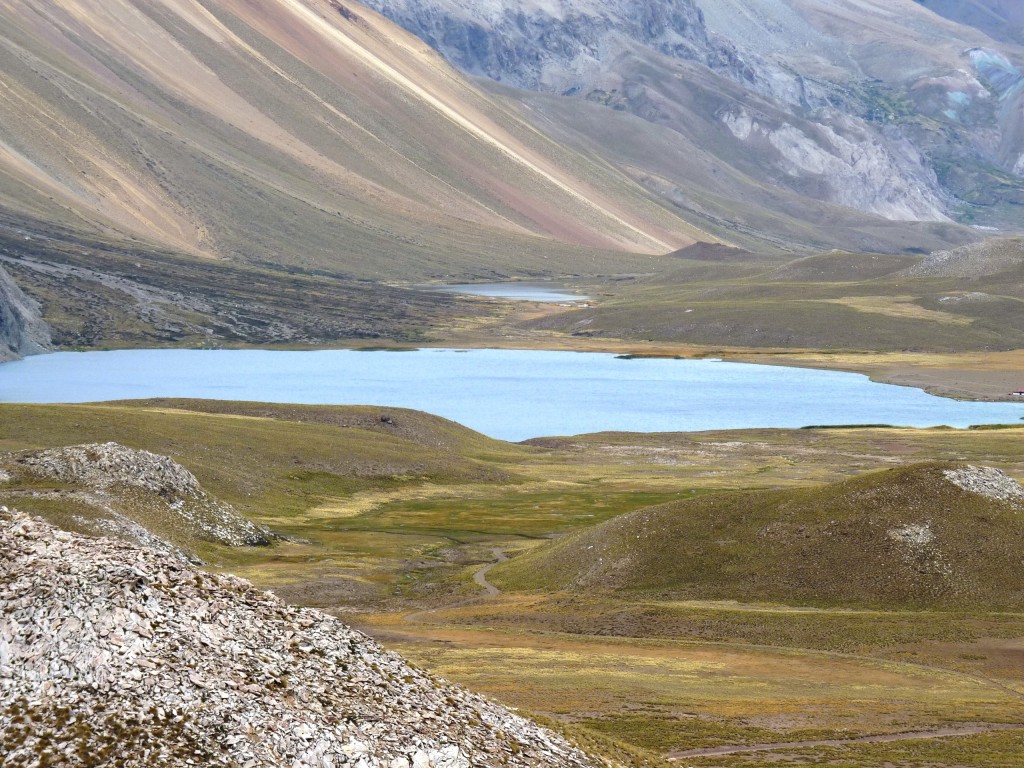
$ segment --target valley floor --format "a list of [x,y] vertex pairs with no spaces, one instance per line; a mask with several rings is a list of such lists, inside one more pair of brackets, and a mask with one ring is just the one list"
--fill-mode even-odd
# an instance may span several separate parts
[[[0,406],[0,451],[110,440],[171,456],[196,474],[206,490],[286,538],[271,547],[244,549],[205,545],[199,553],[213,569],[242,576],[292,602],[322,608],[371,633],[418,664],[549,722],[597,753],[645,766],[893,765],[903,768],[1018,766],[1024,749],[1024,613],[989,610],[945,610],[688,600],[656,593],[634,598],[604,592],[507,591],[491,567],[566,534],[636,509],[719,491],[802,487],[923,460],[986,463],[1024,480],[1023,428],[962,430],[856,429],[766,430],[662,435],[606,434],[505,444],[416,412],[383,409],[286,406],[200,401],[153,401],[85,406]],[[40,515],[62,515],[44,483],[26,489],[0,483],[0,501]]]

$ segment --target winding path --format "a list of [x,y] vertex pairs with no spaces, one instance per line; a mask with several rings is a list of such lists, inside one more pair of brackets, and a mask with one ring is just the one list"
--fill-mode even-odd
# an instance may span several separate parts
[[939,729],[928,731],[908,732],[858,737],[846,739],[820,740],[716,747],[673,752],[666,755],[666,759],[671,760],[699,757],[720,756],[744,753],[819,747],[842,746],[857,744],[878,743],[932,739],[974,735],[999,731],[1024,729],[1024,725],[997,725]]
[[473,604],[485,599],[493,598],[500,595],[501,591],[487,580],[487,575],[492,568],[508,560],[507,554],[500,548],[495,546],[491,551],[496,560],[481,567],[473,573],[473,581],[484,590],[483,594],[474,596],[454,603],[434,608],[417,611],[403,616],[403,622],[414,623],[421,622],[425,617],[443,610],[447,610]]
[[[1009,730],[1024,730],[1024,724],[993,724],[983,725],[856,737],[845,739],[833,739],[723,746],[672,752],[665,755],[665,759],[672,761],[689,758],[723,756],[737,754],[821,747],[839,747],[849,745],[935,739],[974,735]],[[405,622],[418,622],[428,615],[440,611],[472,604],[499,596],[502,591],[487,579],[488,574],[493,568],[509,559],[501,548],[495,547],[490,550],[496,560],[477,569],[473,575],[473,581],[485,592],[479,595],[442,607],[415,612],[404,617]],[[1024,694],[996,681],[921,664],[910,664],[913,666],[960,676],[991,684],[1019,697]],[[875,658],[828,653],[828,655],[845,656],[878,662]]]
[[487,580],[487,574],[496,566],[509,560],[501,548],[496,547],[491,550],[496,560],[493,562],[482,567],[475,572],[473,578],[475,583],[484,589],[485,593],[484,597],[495,597],[501,594],[500,590]]

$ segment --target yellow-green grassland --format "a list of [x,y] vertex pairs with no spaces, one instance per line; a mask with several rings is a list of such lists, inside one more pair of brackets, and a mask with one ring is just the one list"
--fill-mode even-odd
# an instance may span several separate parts
[[[1024,480],[1024,429],[820,429],[660,434],[602,434],[505,444],[439,418],[403,409],[302,406],[167,400],[66,406],[0,405],[0,451],[15,451],[111,440],[171,457],[195,473],[205,490],[279,535],[269,547],[231,548],[200,541],[194,551],[213,570],[233,572],[286,598],[338,614],[423,666],[561,728],[589,750],[631,765],[756,766],[797,765],[935,767],[1018,765],[1024,741],[1024,615],[1012,545],[1024,527],[1009,505],[972,496],[943,481],[943,471],[982,464]],[[56,519],[75,514],[75,496],[54,497],[43,482],[0,482],[0,502]],[[884,531],[915,524],[932,526],[939,554],[908,561]],[[932,494],[914,509],[900,493]],[[837,544],[823,564],[822,536]],[[622,572],[619,547],[635,566]],[[602,551],[589,564],[587,546]]]

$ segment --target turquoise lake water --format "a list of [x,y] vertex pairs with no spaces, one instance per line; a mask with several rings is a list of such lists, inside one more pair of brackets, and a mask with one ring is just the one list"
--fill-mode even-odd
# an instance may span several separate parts
[[1019,423],[1024,414],[1024,403],[970,403],[935,397],[915,389],[875,383],[858,374],[702,360],[619,359],[610,354],[539,351],[423,349],[409,352],[213,350],[142,350],[49,354],[0,365],[0,402],[78,402],[157,397],[182,397],[320,404],[361,404],[413,408],[443,416],[495,437],[510,440],[614,430],[643,432],[880,423],[919,427],[945,425],[958,427],[989,423]]

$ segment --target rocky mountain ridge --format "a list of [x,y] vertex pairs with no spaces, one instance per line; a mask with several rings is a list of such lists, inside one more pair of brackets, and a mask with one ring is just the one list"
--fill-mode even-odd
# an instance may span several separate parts
[[702,12],[689,0],[670,0],[639,4],[623,0],[567,0],[551,3],[511,2],[444,3],[433,0],[370,0],[366,3],[430,44],[463,71],[527,89],[570,93],[578,91],[583,83],[602,74],[605,60],[635,43],[649,46],[666,55],[717,64],[729,59],[725,50],[718,50],[709,39]]
[[24,294],[6,271],[0,266],[0,362],[16,359],[21,357],[46,351],[50,344],[50,332],[46,323],[42,320],[40,307],[38,303]]
[[597,764],[561,738],[491,702],[416,669],[336,619],[311,609],[295,608],[237,578],[202,573],[160,553],[111,540],[74,535],[0,507],[0,743],[6,767],[25,768],[47,765],[86,766],[214,766],[352,768],[467,768],[480,765],[540,768],[593,768]]
[[[1015,42],[997,43],[969,25],[948,22],[912,0],[882,1],[811,0],[797,5],[777,0],[656,0],[640,4],[619,0],[602,4],[588,0],[368,0],[368,4],[425,40],[464,71],[522,88],[584,98],[671,128],[686,142],[712,151],[717,160],[760,183],[788,189],[805,197],[894,221],[957,221],[1023,227],[1017,205],[1024,200],[1024,143],[1015,89],[1023,54]],[[720,144],[693,129],[704,122],[732,138]]]

